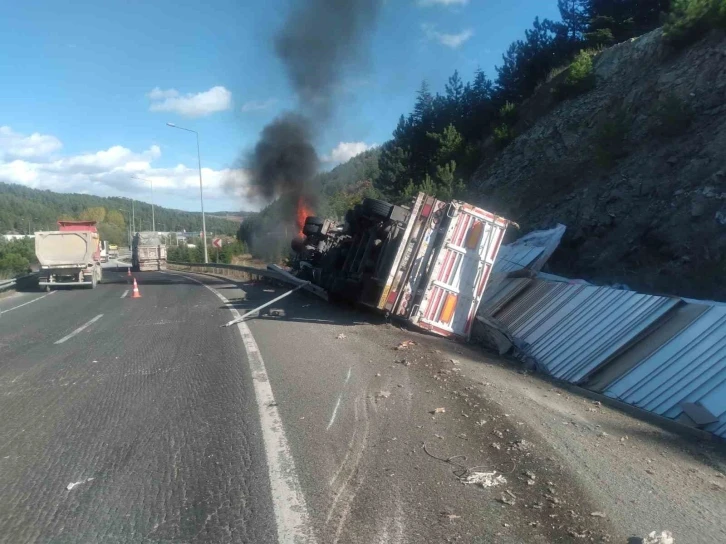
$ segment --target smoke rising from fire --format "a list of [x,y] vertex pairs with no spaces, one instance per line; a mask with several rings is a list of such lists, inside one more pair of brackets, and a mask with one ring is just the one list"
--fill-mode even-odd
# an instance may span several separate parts
[[293,8],[274,40],[275,53],[283,63],[290,83],[297,97],[297,112],[284,114],[263,129],[257,144],[245,161],[250,174],[248,191],[268,201],[282,197],[294,204],[303,200],[314,208],[317,192],[312,183],[320,165],[314,146],[314,132],[323,131],[334,113],[336,100],[347,69],[362,56],[362,47],[372,32],[377,15],[380,0],[304,0]]

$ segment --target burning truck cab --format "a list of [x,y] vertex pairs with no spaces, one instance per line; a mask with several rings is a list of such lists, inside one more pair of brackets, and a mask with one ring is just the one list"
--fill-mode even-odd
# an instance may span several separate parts
[[301,235],[292,241],[293,269],[299,278],[308,280],[326,290],[330,298],[358,303],[410,322],[417,326],[445,336],[452,336],[468,339],[476,313],[509,221],[484,210],[460,201],[445,202],[420,192],[408,206],[396,206],[380,200],[368,199],[347,212],[343,222],[311,216],[305,219]]

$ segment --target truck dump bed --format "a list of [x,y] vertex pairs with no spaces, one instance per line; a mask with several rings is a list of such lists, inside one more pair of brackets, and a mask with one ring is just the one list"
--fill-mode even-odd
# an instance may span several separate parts
[[165,270],[167,265],[167,249],[161,237],[155,232],[138,232],[134,237],[132,251],[132,265],[135,270],[140,271],[146,271]]
[[60,268],[85,268],[88,263],[92,262],[98,246],[98,234],[88,231],[48,231],[35,233],[35,252],[41,267]]

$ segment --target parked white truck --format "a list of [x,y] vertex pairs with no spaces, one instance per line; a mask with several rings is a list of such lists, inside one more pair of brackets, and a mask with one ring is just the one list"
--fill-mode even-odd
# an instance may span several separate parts
[[102,270],[100,260],[101,253],[99,236],[94,221],[59,221],[59,231],[43,231],[35,233],[35,252],[40,265],[39,276],[39,286],[47,291],[56,286],[82,286],[90,288],[95,288],[102,278]]
[[136,233],[133,240],[132,249],[132,267],[134,271],[149,271],[166,270],[167,266],[167,250],[165,240],[156,232],[145,231]]

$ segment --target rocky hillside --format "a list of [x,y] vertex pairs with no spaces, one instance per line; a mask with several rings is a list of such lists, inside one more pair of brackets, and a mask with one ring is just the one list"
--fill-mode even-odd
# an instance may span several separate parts
[[563,75],[542,86],[520,109],[515,139],[500,153],[490,141],[484,154],[488,159],[478,169],[473,180],[478,202],[521,224],[523,232],[561,222],[568,226],[566,237],[550,263],[551,271],[604,283],[624,283],[641,291],[726,300],[726,35],[714,31],[687,49],[675,50],[664,43],[660,29],[643,36],[602,51],[593,60],[596,88],[575,98],[559,102],[555,90]]

